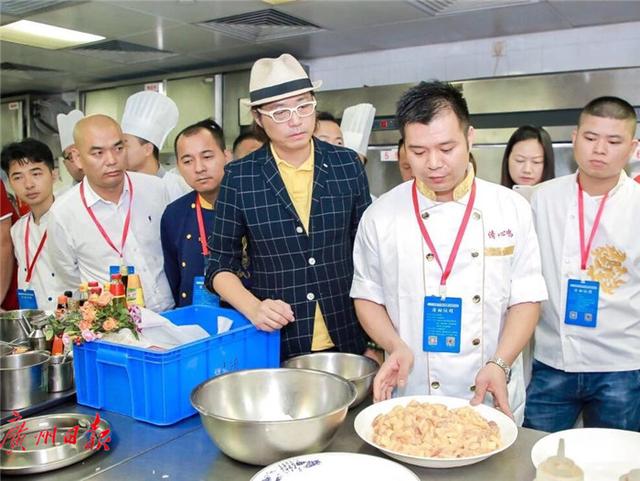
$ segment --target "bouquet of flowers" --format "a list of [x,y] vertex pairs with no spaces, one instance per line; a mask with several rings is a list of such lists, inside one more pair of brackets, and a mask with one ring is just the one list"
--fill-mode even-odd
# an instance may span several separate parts
[[70,346],[71,342],[79,344],[85,341],[89,342],[102,338],[103,334],[115,332],[125,328],[130,329],[136,339],[141,331],[141,312],[138,305],[128,306],[115,302],[112,294],[108,292],[103,292],[99,295],[93,294],[81,305],[70,307],[66,309],[58,309],[49,324],[43,327],[43,331],[47,340],[60,336],[65,346]]

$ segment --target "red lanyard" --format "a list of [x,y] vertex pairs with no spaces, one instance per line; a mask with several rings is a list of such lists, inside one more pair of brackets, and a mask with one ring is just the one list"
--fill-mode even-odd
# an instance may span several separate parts
[[200,200],[200,195],[196,193],[196,213],[198,225],[200,241],[202,248],[202,253],[204,256],[208,256],[209,252],[207,244],[207,238],[204,226],[202,211]]
[[581,270],[584,271],[587,269],[587,263],[592,243],[593,240],[601,219],[602,214],[608,195],[608,191],[603,197],[600,202],[588,241],[587,245],[585,247],[584,216],[584,211],[583,190],[581,186],[579,178],[577,178],[578,188],[578,208],[579,220],[580,242],[581,266]]
[[132,183],[128,175],[125,173],[128,183],[130,195],[128,210],[123,228],[121,243],[121,248],[119,249],[115,246],[100,223],[90,207],[87,204],[84,192],[84,179],[80,184],[80,196],[83,204],[97,228],[109,246],[122,258],[124,257],[124,248],[128,234],[131,216],[131,209],[133,201],[133,188]]
[[27,284],[30,282],[36,262],[42,250],[44,245],[47,238],[47,232],[44,233],[40,241],[35,254],[32,262],[30,262],[29,238],[30,236],[30,224],[31,214],[29,214],[27,220],[25,232],[25,249],[27,269],[27,273],[25,281]]
[[442,271],[440,283],[440,295],[444,297],[446,283],[448,278],[451,273],[460,245],[468,224],[475,200],[476,192],[476,188],[475,181],[473,182],[470,195],[463,217],[462,221],[458,230],[454,244],[445,268],[443,269],[442,264],[434,245],[424,224],[421,217],[418,200],[416,179],[414,181],[412,191],[413,204],[415,215],[423,237],[439,266]]

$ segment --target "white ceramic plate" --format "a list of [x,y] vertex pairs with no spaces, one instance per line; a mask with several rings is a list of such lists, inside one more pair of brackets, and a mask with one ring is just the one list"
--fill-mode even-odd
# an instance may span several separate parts
[[548,435],[538,441],[531,450],[531,459],[536,468],[541,462],[557,453],[558,445],[561,438],[565,439],[565,456],[573,460],[584,472],[586,481],[617,481],[619,477],[627,473],[632,469],[640,468],[640,433],[614,429],[592,428],[583,428],[561,431]]
[[333,452],[327,452],[293,457],[273,464],[263,469],[254,476],[250,481],[352,481],[356,479],[365,479],[369,481],[419,481],[418,477],[404,466],[384,458],[364,454]]
[[513,420],[501,412],[486,405],[480,405],[473,407],[477,412],[487,420],[496,422],[500,430],[502,443],[499,449],[480,455],[462,458],[440,458],[413,456],[386,449],[373,442],[373,421],[377,415],[387,413],[397,405],[404,406],[415,400],[422,403],[436,403],[443,404],[451,409],[465,406],[469,406],[469,400],[451,397],[423,395],[425,396],[409,396],[396,398],[384,401],[371,405],[358,414],[354,423],[355,431],[364,441],[380,450],[389,456],[406,463],[425,467],[438,468],[444,468],[457,467],[476,463],[485,459],[506,449],[514,443],[517,437],[517,427]]

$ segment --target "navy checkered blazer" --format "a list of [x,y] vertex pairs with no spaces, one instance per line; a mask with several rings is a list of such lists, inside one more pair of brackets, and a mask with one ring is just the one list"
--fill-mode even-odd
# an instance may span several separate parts
[[281,330],[281,355],[283,359],[311,351],[315,305],[319,302],[329,333],[338,350],[343,352],[362,353],[366,348],[365,336],[357,320],[349,294],[353,275],[353,243],[361,216],[370,203],[368,183],[362,164],[352,150],[329,144],[314,138],[314,177],[310,218],[310,233],[306,232],[286,189],[268,144],[244,158],[227,165],[216,205],[216,217],[209,243],[210,254],[206,273],[207,285],[211,287],[213,277],[221,271],[237,272],[241,270],[242,237],[247,236],[253,294],[260,299],[281,299],[291,306],[296,320]]

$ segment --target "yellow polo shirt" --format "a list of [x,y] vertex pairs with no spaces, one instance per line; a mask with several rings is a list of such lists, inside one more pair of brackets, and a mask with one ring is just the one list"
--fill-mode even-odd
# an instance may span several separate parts
[[[313,141],[310,142],[310,154],[307,160],[297,168],[280,159],[272,145],[270,147],[283,181],[297,213],[307,232],[309,232],[309,225],[313,185],[314,161],[314,150]],[[319,304],[316,302],[311,350],[316,351],[328,349],[334,346],[324,320]]]

